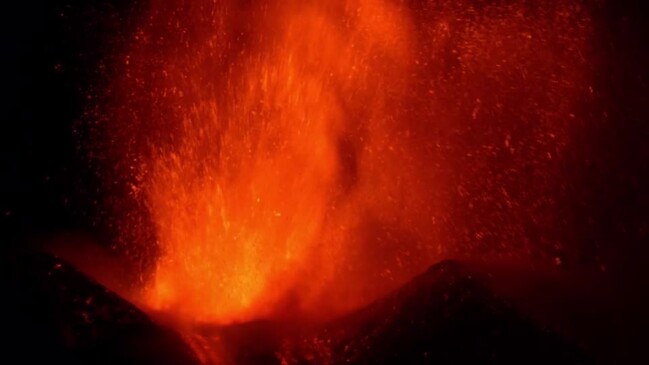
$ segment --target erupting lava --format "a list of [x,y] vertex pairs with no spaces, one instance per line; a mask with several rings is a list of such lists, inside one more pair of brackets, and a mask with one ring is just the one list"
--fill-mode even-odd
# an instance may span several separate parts
[[[126,245],[137,251],[156,246],[155,259],[143,289],[145,304],[193,320],[231,322],[289,313],[332,313],[359,305],[388,290],[441,257],[446,248],[439,246],[443,235],[446,243],[476,241],[507,237],[509,246],[517,239],[525,218],[553,208],[545,201],[533,206],[540,196],[556,188],[552,158],[568,140],[565,122],[584,88],[583,51],[588,27],[578,9],[561,5],[535,16],[525,15],[526,3],[513,1],[507,6],[373,0],[331,1],[221,1],[151,0],[141,26],[132,34],[108,90],[99,150],[115,171],[107,181],[129,189],[113,206],[125,217],[119,226]],[[539,180],[516,169],[531,159],[545,179],[540,190],[519,190],[528,180]],[[452,205],[489,219],[488,224],[456,212]],[[497,214],[477,212],[495,202],[503,203]],[[503,173],[497,175],[489,160],[501,165]],[[485,176],[492,178],[485,184],[474,182]],[[557,47],[566,46],[569,52],[552,51]],[[548,36],[547,28],[562,34]]]
[[[390,96],[402,94],[408,51],[403,22],[396,10],[368,1],[353,6],[355,10],[302,1],[282,1],[280,5],[249,9],[253,30],[238,41],[246,45],[233,60],[223,66],[219,64],[226,41],[218,38],[220,18],[215,17],[214,34],[208,33],[198,43],[200,49],[190,49],[189,59],[171,67],[163,83],[170,92],[182,93],[182,112],[168,145],[154,148],[144,194],[155,225],[161,251],[150,292],[150,303],[157,308],[177,308],[199,318],[213,320],[240,320],[266,314],[282,300],[305,300],[336,271],[348,230],[353,229],[356,204],[350,204],[352,186],[366,172],[357,170],[358,159],[377,158],[381,151],[369,151],[371,147],[382,148],[373,135],[362,132],[364,122],[373,125],[375,132],[386,133],[383,120],[391,115],[395,102]],[[300,291],[300,298],[287,298],[290,292],[307,277],[311,283]],[[362,134],[370,141],[362,146],[347,145],[354,134]],[[365,148],[370,156],[360,158],[354,148]]]
[[[150,213],[160,250],[152,281],[147,290],[147,302],[155,308],[172,309],[195,319],[226,321],[250,319],[284,306],[300,310],[321,300],[322,291],[346,264],[343,252],[362,215],[378,200],[391,195],[390,170],[401,152],[390,152],[389,118],[393,118],[407,86],[409,50],[408,24],[400,9],[377,2],[364,0],[335,5],[324,2],[283,1],[272,4],[249,5],[188,3],[190,19],[178,19],[160,8],[184,6],[180,3],[153,1],[150,25],[138,32],[138,42],[128,60],[145,60],[154,47],[163,47],[153,88],[153,108],[164,108],[164,112],[152,110],[151,136],[140,171],[142,183],[134,186]],[[155,38],[158,24],[175,28],[179,38],[169,41]],[[247,20],[242,29],[231,29],[239,11]],[[374,178],[369,185],[368,174]]]

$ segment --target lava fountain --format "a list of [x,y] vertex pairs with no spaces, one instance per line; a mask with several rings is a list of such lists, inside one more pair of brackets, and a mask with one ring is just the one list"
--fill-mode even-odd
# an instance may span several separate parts
[[[362,0],[342,1],[223,1],[151,0],[115,62],[99,111],[93,150],[102,164],[122,249],[150,259],[143,267],[139,299],[145,305],[189,320],[228,323],[272,316],[326,316],[354,308],[386,292],[450,252],[479,252],[475,247],[529,251],[529,223],[551,227],[558,188],[561,150],[569,143],[569,121],[588,87],[586,61],[589,20],[580,8],[563,2],[539,8],[522,1],[475,5],[471,2]],[[523,165],[533,163],[533,175]]]
[[[295,1],[250,5],[152,1],[149,25],[137,31],[137,39],[125,62],[135,63],[125,81],[127,90],[140,82],[149,90],[151,100],[136,100],[138,113],[146,109],[147,121],[130,115],[127,129],[144,128],[146,135],[128,138],[140,164],[132,192],[142,199],[154,225],[160,253],[146,290],[146,302],[154,308],[180,311],[182,316],[219,322],[249,319],[267,315],[281,305],[303,310],[323,301],[323,291],[344,269],[349,235],[358,229],[360,217],[387,194],[398,194],[389,177],[403,151],[392,152],[390,124],[407,89],[410,29],[402,9],[375,1],[334,4]],[[247,25],[237,23],[237,14],[247,16]],[[158,27],[174,27],[170,35]],[[148,55],[163,52],[151,62]],[[155,74],[146,81],[143,73]]]
[[[194,56],[170,72],[164,87],[178,92],[183,104],[178,125],[170,126],[171,140],[167,146],[153,146],[144,195],[155,226],[161,250],[150,291],[150,304],[157,308],[182,308],[198,318],[220,321],[250,319],[267,313],[283,300],[313,301],[318,295],[316,287],[324,285],[339,270],[337,258],[345,247],[347,231],[354,229],[357,204],[351,204],[356,175],[366,173],[355,168],[363,152],[350,149],[368,149],[382,144],[367,134],[368,144],[347,146],[346,137],[368,127],[383,134],[387,132],[383,126],[395,103],[389,96],[402,94],[408,49],[403,21],[394,10],[374,2],[347,4],[340,8],[296,1],[250,9],[253,24],[260,24],[238,56],[223,67],[213,64],[225,42],[208,33]],[[297,298],[283,298],[297,286],[305,286]],[[364,158],[378,160],[381,150]],[[360,10],[350,16],[350,4]],[[305,277],[313,284],[306,288]],[[340,95],[351,95],[346,101]]]

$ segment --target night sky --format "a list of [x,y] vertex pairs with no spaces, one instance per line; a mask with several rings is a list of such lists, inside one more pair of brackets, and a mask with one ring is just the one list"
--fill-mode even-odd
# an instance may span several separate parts
[[127,7],[124,2],[56,1],[16,2],[5,6],[2,12],[2,58],[2,116],[0,136],[0,229],[5,237],[3,244],[15,243],[34,234],[55,232],[70,229],[88,229],[92,223],[96,185],[82,155],[77,150],[80,140],[79,135],[74,132],[82,116],[89,89],[97,76],[97,61],[105,56],[108,49],[106,39],[108,31],[121,28],[120,16]]

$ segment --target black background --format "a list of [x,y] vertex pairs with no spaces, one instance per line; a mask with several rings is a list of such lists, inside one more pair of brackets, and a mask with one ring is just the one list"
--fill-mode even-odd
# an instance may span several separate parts
[[126,16],[137,3],[128,1],[63,1],[56,0],[15,2],[3,6],[1,25],[2,79],[0,138],[0,225],[4,248],[21,246],[28,237],[73,229],[93,230],[98,198],[98,181],[79,148],[83,137],[79,130],[84,110],[89,104],[88,99],[94,97],[93,85],[106,77],[97,70],[101,59],[105,59],[119,42],[119,35],[128,31]]

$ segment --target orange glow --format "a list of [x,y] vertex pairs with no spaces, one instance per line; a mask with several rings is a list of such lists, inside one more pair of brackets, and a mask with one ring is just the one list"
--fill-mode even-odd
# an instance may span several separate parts
[[[219,321],[243,320],[269,314],[281,301],[298,299],[285,297],[306,278],[319,278],[308,286],[313,296],[338,268],[340,251],[345,249],[346,231],[354,228],[357,204],[352,193],[344,192],[344,174],[365,173],[345,170],[343,159],[357,157],[340,155],[344,137],[371,124],[373,132],[365,134],[364,154],[377,162],[386,141],[377,141],[374,133],[385,134],[385,126],[395,104],[390,95],[403,95],[409,54],[406,20],[401,18],[398,10],[376,1],[364,0],[339,6],[296,1],[251,11],[264,29],[254,30],[249,52],[223,71],[211,72],[211,64],[195,65],[196,55],[210,61],[209,52],[218,52],[219,45],[208,38],[189,62],[168,75],[165,87],[173,91],[176,82],[197,87],[192,94],[182,97],[183,116],[169,146],[154,149],[144,195],[155,226],[161,251],[146,301],[155,308],[175,310],[196,319]],[[368,188],[365,199],[380,198]],[[205,77],[215,83],[214,89],[206,88]],[[299,300],[308,300],[309,292],[302,291]]]
[[[501,250],[528,250],[525,228],[531,223],[552,227],[553,196],[561,182],[552,176],[560,167],[560,153],[569,140],[569,118],[586,87],[585,57],[589,22],[578,8],[561,3],[535,15],[524,2],[476,6],[450,1],[410,3],[386,0],[317,1],[211,1],[151,0],[142,22],[115,63],[116,75],[105,92],[106,115],[101,117],[101,153],[114,173],[106,178],[112,185],[129,187],[110,203],[120,216],[118,229],[127,251],[155,259],[151,266],[143,264],[142,300],[146,305],[187,319],[225,323],[278,315],[329,315],[361,305],[401,283],[438,259],[451,255]],[[528,162],[535,165],[535,175],[526,174]]]

